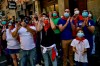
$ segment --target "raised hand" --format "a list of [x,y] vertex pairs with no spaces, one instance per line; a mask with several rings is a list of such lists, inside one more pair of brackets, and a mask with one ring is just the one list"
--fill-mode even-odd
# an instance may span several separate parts
[[20,25],[19,23],[16,23],[16,28],[19,30],[21,26]]
[[85,21],[85,25],[88,26],[88,18],[86,18]]
[[75,19],[73,17],[70,17],[70,22],[71,22]]

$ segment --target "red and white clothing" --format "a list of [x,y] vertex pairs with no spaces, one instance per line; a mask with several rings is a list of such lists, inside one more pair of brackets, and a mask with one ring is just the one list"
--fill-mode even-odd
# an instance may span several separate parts
[[[23,27],[22,27],[18,30],[19,38],[20,36],[21,49],[26,50],[30,50],[34,48],[35,48],[35,43],[33,39],[33,37],[31,33],[27,31],[27,29]],[[33,26],[29,27],[34,30],[35,30],[37,29]]]
[[18,39],[13,38],[11,34],[11,33],[13,30],[6,29],[6,34],[7,46],[8,49],[20,49],[20,46],[18,41],[16,40]]
[[90,48],[89,43],[87,39],[82,40],[82,41],[75,39],[74,39],[71,44],[71,46],[75,47],[76,49],[76,51],[74,55],[74,60],[80,62],[88,62],[87,57],[87,53],[82,54],[82,52],[83,52],[85,48]]

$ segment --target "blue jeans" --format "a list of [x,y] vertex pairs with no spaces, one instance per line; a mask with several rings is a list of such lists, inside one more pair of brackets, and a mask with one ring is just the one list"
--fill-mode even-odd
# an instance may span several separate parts
[[[36,62],[36,48],[29,50],[21,50],[20,53],[20,66],[35,66]],[[27,65],[27,63],[31,64],[29,65]],[[28,61],[29,61],[30,62],[28,62]]]
[[[53,62],[51,58],[52,54],[52,50],[47,50],[46,53],[42,53],[44,61],[44,63],[45,65],[43,66],[49,66],[50,60],[52,62],[52,66],[57,66],[57,59],[56,57],[54,61]],[[49,57],[50,57],[50,58],[49,59]]]
[[88,66],[88,63],[84,62],[76,62],[76,66]]

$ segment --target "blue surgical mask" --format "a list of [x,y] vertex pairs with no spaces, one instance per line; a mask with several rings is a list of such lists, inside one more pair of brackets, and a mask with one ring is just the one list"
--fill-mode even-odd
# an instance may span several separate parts
[[78,32],[77,35],[77,37],[81,37],[80,38],[84,36],[84,33],[80,32]]
[[6,21],[2,21],[1,23],[2,25],[6,25]]
[[53,17],[56,17],[57,15],[57,13],[53,13]]
[[70,14],[66,12],[67,13],[64,13],[65,18],[66,17],[69,17],[70,15]]
[[83,12],[82,15],[84,17],[88,17],[88,12]]

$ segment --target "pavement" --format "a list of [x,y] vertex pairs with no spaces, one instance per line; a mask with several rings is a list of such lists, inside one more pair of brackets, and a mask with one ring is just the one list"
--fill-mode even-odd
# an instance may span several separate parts
[[[0,66],[13,66],[11,65],[7,65],[7,61],[5,55],[3,53],[0,57]],[[100,56],[95,55],[92,57],[94,61],[93,63],[93,66],[100,66]],[[57,59],[59,60],[58,65],[58,66],[62,66],[62,64],[60,60],[62,59]],[[38,64],[35,66],[45,66],[43,65],[38,65]]]

